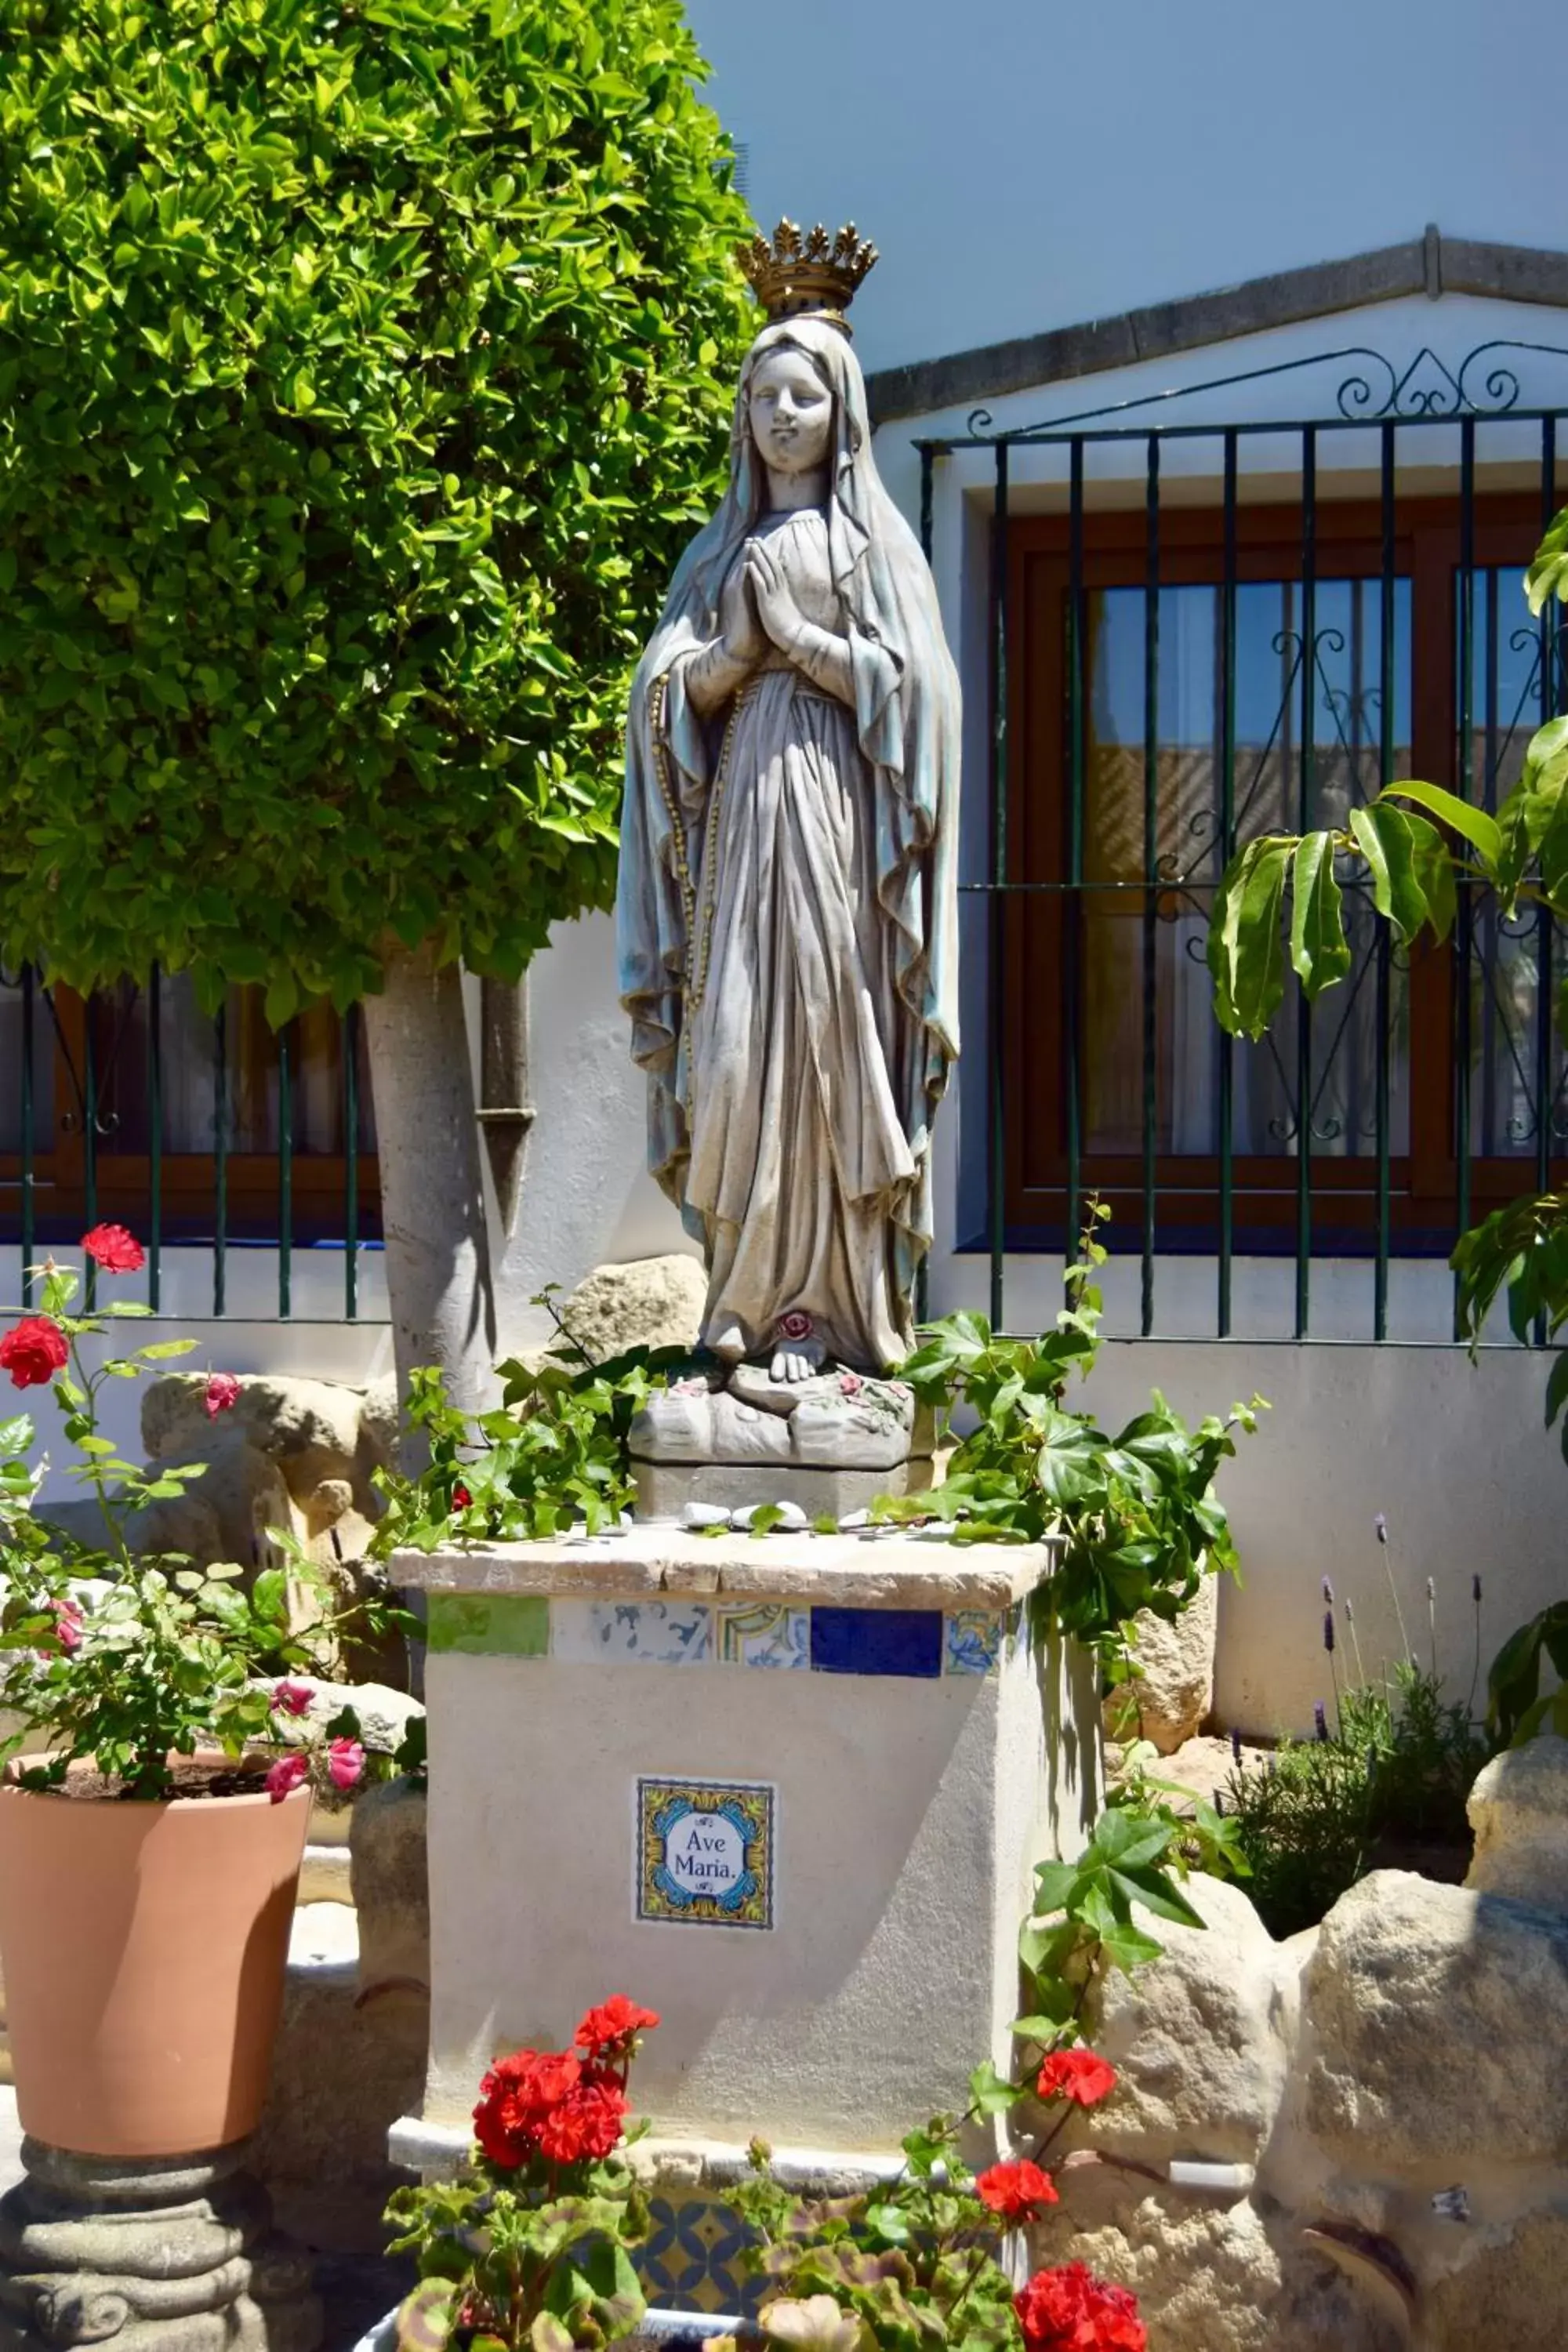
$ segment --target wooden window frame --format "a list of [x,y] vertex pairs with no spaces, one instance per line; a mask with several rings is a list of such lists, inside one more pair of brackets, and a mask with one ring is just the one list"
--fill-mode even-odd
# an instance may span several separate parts
[[[53,1057],[53,1121],[47,1135],[36,1132],[33,1166],[35,1234],[40,1245],[74,1242],[87,1217],[87,1153],[81,1110],[71,1072],[85,1067],[88,1001],[77,992],[57,985],[52,992],[58,1034],[47,1024],[46,1049]],[[161,1156],[160,1238],[164,1247],[204,1246],[214,1239],[217,1218],[216,1162],[215,1154],[165,1150]],[[240,1245],[278,1245],[280,1240],[279,1151],[274,1147],[261,1152],[232,1149],[225,1155],[225,1240]],[[290,1156],[291,1242],[298,1248],[343,1238],[348,1163],[345,1153],[317,1153],[295,1146]],[[99,1218],[124,1223],[145,1240],[151,1218],[152,1154],[100,1146],[95,1158],[94,1212]],[[358,1237],[362,1244],[380,1237],[379,1166],[374,1151],[360,1150],[356,1166]],[[0,1243],[14,1244],[20,1234],[21,1154],[0,1152]],[[16,1083],[9,1071],[0,1082]]]
[[[1008,523],[1008,741],[1012,745],[1006,873],[1013,883],[1066,882],[1070,802],[1066,621],[1070,586],[1069,518],[1054,515]],[[1010,1247],[1060,1246],[1068,1199],[1064,1023],[1030,1011],[1065,1003],[1068,894],[1058,890],[1010,895],[1004,914],[1005,1205]],[[1422,939],[1410,957],[1410,1150],[1392,1158],[1389,1244],[1395,1255],[1446,1255],[1458,1233],[1454,950]],[[1394,512],[1394,572],[1411,583],[1410,725],[1413,772],[1457,790],[1456,640],[1461,541],[1458,496],[1399,499]],[[1218,1245],[1219,1155],[1158,1153],[1155,1164],[1157,1247],[1206,1253]],[[1298,1166],[1293,1153],[1234,1157],[1235,1246],[1273,1254],[1293,1245]],[[1375,1221],[1375,1157],[1315,1155],[1311,1164],[1314,1241],[1370,1253]],[[1383,578],[1383,509],[1377,499],[1318,499],[1314,572],[1319,580]],[[1224,585],[1223,511],[1218,504],[1161,511],[1159,585]],[[1299,503],[1243,505],[1236,514],[1237,584],[1300,577],[1301,513]],[[1083,528],[1083,590],[1145,587],[1146,520],[1142,509],[1086,514]],[[1524,569],[1541,535],[1540,494],[1479,496],[1473,506],[1472,570]],[[1079,1195],[1098,1192],[1114,1209],[1112,1234],[1127,1243],[1144,1193],[1142,1156],[1082,1152]],[[1474,1156],[1469,1163],[1472,1217],[1534,1185],[1534,1160]],[[1552,1159],[1552,1183],[1568,1181],[1568,1158]]]

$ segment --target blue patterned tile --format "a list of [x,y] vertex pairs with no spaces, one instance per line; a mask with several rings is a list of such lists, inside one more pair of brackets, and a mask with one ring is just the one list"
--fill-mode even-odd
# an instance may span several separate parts
[[942,1612],[851,1608],[814,1607],[811,1612],[811,1665],[819,1672],[936,1679],[941,1675],[943,1642]]
[[746,2270],[743,2252],[755,2242],[748,2225],[718,2200],[699,2195],[686,2198],[655,2195],[648,2200],[649,2237],[632,2253],[648,2303],[661,2307],[726,2315],[742,2315],[754,2321],[761,2304],[777,2293],[775,2281]]
[[716,1652],[721,1662],[778,1669],[806,1669],[810,1664],[809,1611],[803,1607],[764,1602],[742,1607],[722,1608],[717,1612]]
[[1003,1616],[977,1610],[950,1612],[944,1618],[943,1671],[949,1675],[985,1675],[994,1670],[999,1661],[1006,1620]]
[[555,1600],[551,1602],[551,1655],[567,1662],[688,1664],[708,1664],[713,1659],[713,1612],[706,1603],[679,1600],[604,1601]]

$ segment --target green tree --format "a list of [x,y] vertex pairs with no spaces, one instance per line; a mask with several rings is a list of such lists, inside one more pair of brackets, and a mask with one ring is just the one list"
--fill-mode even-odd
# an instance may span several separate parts
[[488,1256],[458,968],[514,982],[554,920],[609,902],[626,682],[680,546],[716,495],[744,298],[729,251],[749,225],[678,0],[0,0],[0,748],[7,820],[0,835],[0,948],[76,986],[186,970],[209,1005],[232,983],[261,983],[275,1024],[310,999],[366,1000],[399,1361],[441,1361],[462,1396],[488,1364]]

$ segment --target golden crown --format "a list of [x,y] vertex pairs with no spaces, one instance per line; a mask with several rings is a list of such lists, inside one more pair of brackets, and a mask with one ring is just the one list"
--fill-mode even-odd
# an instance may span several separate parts
[[780,222],[771,245],[760,235],[735,249],[737,260],[772,320],[809,313],[823,315],[847,333],[851,332],[844,314],[858,286],[879,257],[876,247],[859,236],[853,223],[847,224],[832,237],[820,223],[805,233],[787,218]]

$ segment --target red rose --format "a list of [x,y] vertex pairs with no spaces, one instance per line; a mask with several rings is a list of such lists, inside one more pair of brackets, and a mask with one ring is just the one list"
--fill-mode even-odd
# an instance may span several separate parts
[[99,1223],[82,1237],[81,1248],[106,1273],[129,1274],[141,1270],[145,1262],[144,1252],[141,1244],[124,1226],[115,1223]]
[[267,1773],[264,1786],[272,1803],[280,1802],[306,1780],[309,1770],[308,1759],[297,1749],[277,1759]]
[[659,2026],[659,2014],[642,2007],[623,1995],[616,1995],[587,2012],[576,2031],[574,2041],[576,2046],[598,2053],[616,2049],[640,2032]]
[[450,1508],[454,1511],[463,1511],[471,1507],[473,1499],[470,1492],[463,1484],[456,1484],[452,1491]]
[[1037,2081],[1037,2095],[1043,2100],[1059,2096],[1086,2108],[1100,2103],[1113,2089],[1118,2079],[1115,2069],[1096,2053],[1084,2048],[1053,2052],[1046,2058]]
[[565,2099],[540,2117],[535,2135],[541,2153],[551,2162],[561,2163],[600,2159],[610,2155],[620,2140],[627,2103],[617,2084],[601,2080],[585,2081]]
[[224,1372],[215,1372],[208,1378],[204,1395],[204,1406],[209,1419],[216,1419],[219,1413],[236,1408],[241,1396],[240,1381],[234,1375]]
[[54,1319],[42,1316],[26,1317],[0,1339],[0,1369],[9,1372],[14,1386],[19,1389],[36,1385],[47,1385],[68,1362],[68,1348],[65,1335]]
[[975,2193],[990,2209],[1011,2221],[1033,2218],[1039,2210],[1059,2200],[1051,2178],[1030,2159],[998,2163],[975,2178]]
[[811,1316],[803,1309],[793,1309],[785,1312],[777,1318],[775,1331],[778,1338],[790,1340],[804,1340],[814,1336],[815,1326]]
[[67,1597],[56,1601],[51,1604],[56,1617],[56,1638],[59,1650],[67,1655],[73,1654],[81,1644],[83,1638],[84,1617],[81,1606],[74,1598]]
[[270,1710],[286,1714],[296,1718],[302,1717],[310,1711],[314,1696],[313,1685],[285,1679],[275,1685],[270,1700]]
[[1014,2298],[1026,2352],[1147,2352],[1147,2332],[1140,2318],[1137,2301],[1128,2291],[1097,2278],[1079,2262],[1037,2273]]

